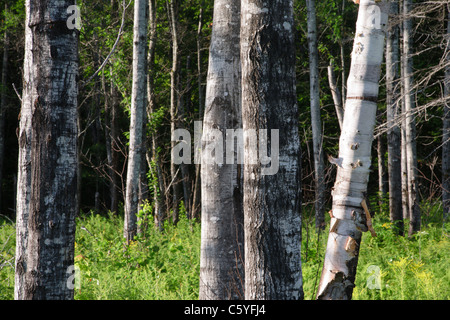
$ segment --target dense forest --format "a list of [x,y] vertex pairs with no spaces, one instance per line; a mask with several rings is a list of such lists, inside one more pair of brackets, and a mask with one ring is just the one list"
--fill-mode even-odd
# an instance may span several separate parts
[[[391,271],[400,272],[402,260],[416,279],[427,256],[435,255],[436,283],[426,277],[438,293],[411,298],[448,299],[450,174],[450,6],[448,1],[298,0],[265,2],[260,0],[118,0],[102,1],[0,0],[1,16],[0,183],[0,276],[1,299],[100,299],[104,298],[161,299],[316,299],[389,298],[377,292],[361,291],[360,268],[383,264],[365,260],[373,248],[415,248],[419,240],[419,260],[410,251],[393,262]],[[117,270],[127,270],[129,276],[150,267],[148,286],[158,287],[163,278],[167,280],[158,293],[112,295],[84,293],[83,289],[99,281],[101,268],[92,264],[107,262],[101,250],[117,258]],[[65,285],[71,266],[84,277],[78,290]],[[173,272],[184,272],[185,279],[165,276]],[[408,298],[406,285],[401,289],[397,299]],[[430,245],[420,242],[428,235]],[[88,240],[95,237],[97,249]]]

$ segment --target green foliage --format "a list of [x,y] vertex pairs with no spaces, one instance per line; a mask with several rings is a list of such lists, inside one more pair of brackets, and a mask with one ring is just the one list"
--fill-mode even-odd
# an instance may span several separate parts
[[[200,243],[200,229],[199,224],[189,222],[183,215],[176,227],[169,223],[165,224],[163,233],[159,232],[150,219],[146,219],[147,230],[127,245],[122,234],[123,226],[122,217],[112,216],[107,217],[93,214],[78,220],[78,229],[76,237],[75,260],[81,271],[81,288],[76,292],[75,299],[81,300],[90,299],[196,299],[198,294],[198,286]],[[140,212],[140,219],[144,215],[148,207]]]

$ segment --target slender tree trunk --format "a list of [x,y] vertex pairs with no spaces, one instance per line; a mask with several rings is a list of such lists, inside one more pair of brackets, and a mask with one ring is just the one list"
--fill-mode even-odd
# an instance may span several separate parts
[[[198,98],[199,102],[198,109],[198,119],[203,120],[204,99],[202,79],[202,39],[203,17],[204,0],[202,0],[200,4],[200,8],[198,20],[197,43],[197,70],[198,76],[197,80],[198,86]],[[191,210],[193,219],[197,217],[201,211],[201,164],[195,164],[195,172],[193,192],[192,201],[192,206]]]
[[378,205],[379,203],[380,213],[383,208],[382,206],[388,190],[387,168],[385,163],[386,145],[386,140],[384,134],[380,134],[377,138],[377,149],[378,171],[378,196],[379,198]]
[[413,113],[415,108],[414,94],[413,89],[413,70],[412,47],[412,21],[409,16],[412,5],[412,0],[403,0],[403,7],[404,20],[403,31],[403,50],[402,65],[404,77],[403,79],[405,108],[406,126],[405,130],[406,136],[407,162],[408,180],[409,210],[410,214],[409,237],[420,230],[420,211],[419,202],[418,183],[417,179],[418,175],[417,161],[415,117]]
[[143,122],[145,117],[146,97],[147,58],[146,53],[147,46],[148,4],[148,0],[136,0],[134,4],[134,23],[133,68],[132,98],[131,103],[130,137],[126,186],[125,212],[124,231],[124,236],[128,242],[133,239],[137,231],[137,217],[139,198],[139,188],[142,160],[142,153],[144,149],[144,145]]
[[[164,206],[161,193],[165,191],[162,184],[163,179],[162,175],[161,166],[158,150],[159,141],[158,136],[158,130],[155,128],[151,135],[151,146],[151,150],[149,147],[147,154],[147,163],[153,174],[156,178],[156,182],[153,186],[153,197],[154,217],[155,225],[161,232],[163,228],[164,210]],[[149,71],[147,77],[147,91],[148,109],[147,107],[148,118],[151,122],[152,113],[156,111],[156,101],[154,83],[154,70],[155,55],[157,36],[157,17],[156,15],[157,11],[156,0],[150,0],[149,5],[150,43],[149,41],[148,61]]]
[[[229,130],[235,130],[241,128],[241,84],[239,35],[240,25],[240,2],[232,0],[214,0],[214,16],[210,50],[209,67],[207,82],[205,113],[203,123],[201,181],[202,191],[202,222],[200,276],[200,299],[243,299],[244,272],[243,245],[244,239],[241,176],[241,163],[238,158],[239,149],[234,149],[231,160],[226,162],[218,155],[225,155],[227,149],[235,144]],[[216,143],[218,138],[225,142],[216,148],[223,148],[212,156],[210,147]],[[238,142],[241,137],[238,132]]]
[[446,221],[450,212],[450,103],[449,99],[450,95],[450,4],[447,5],[448,11],[447,36],[446,45],[446,59],[443,61],[446,61],[444,91],[444,93],[446,100],[444,104],[443,129],[443,138],[442,161],[442,181],[443,193],[442,197],[443,201],[443,215],[444,221]]
[[[76,81],[78,73],[78,30],[70,29],[66,23],[69,17],[66,9],[75,1],[26,1],[26,22],[25,83],[22,110],[27,112],[21,120],[21,128],[19,139],[21,154],[19,169],[20,180],[17,213],[19,224],[17,234],[18,238],[25,236],[22,228],[27,228],[26,239],[20,238],[16,263],[16,280],[15,299],[73,299],[73,285],[70,271],[73,266],[74,251],[77,168],[77,85]],[[28,152],[24,149],[29,145],[29,167],[23,164],[22,159]],[[26,241],[25,252],[20,252],[23,248],[22,243]],[[27,206],[22,203],[29,200]]]
[[[171,134],[172,136],[177,128],[178,122],[178,108],[177,104],[178,100],[178,94],[179,64],[178,21],[177,22],[178,0],[167,0],[167,5],[170,18],[172,41],[172,59],[171,82],[170,102]],[[170,166],[172,197],[172,219],[174,224],[178,223],[179,215],[179,206],[180,196],[178,187],[179,177],[180,173],[172,154]],[[171,149],[173,150],[176,144],[174,137],[172,137]]]
[[342,131],[342,127],[344,115],[344,109],[343,107],[341,95],[339,90],[337,86],[337,82],[336,77],[334,72],[334,68],[333,64],[330,64],[327,69],[328,71],[328,76],[329,84],[335,106],[336,113],[338,120],[340,128]]
[[[396,121],[400,111],[399,80],[399,68],[400,64],[399,57],[399,29],[398,25],[391,25],[389,29],[386,44],[386,80],[387,102],[387,122],[388,130],[387,134],[388,148],[388,165],[389,197],[390,219],[394,225],[395,231],[398,235],[403,235],[402,193],[401,187],[401,135],[400,128]],[[399,12],[398,1],[391,1],[391,7],[390,12],[391,16],[396,16]]]
[[[0,101],[0,181],[1,183],[3,176],[4,153],[5,147],[5,126],[6,104],[7,77],[8,67],[8,60],[9,42],[7,30],[4,30],[4,41],[3,54],[2,65]],[[0,210],[1,210],[2,199],[2,194],[3,188],[0,182]],[[7,6],[5,3],[5,10],[7,10]]]
[[316,14],[315,7],[315,0],[306,0],[307,10],[308,35],[309,55],[310,83],[310,97],[311,119],[313,139],[314,164],[315,170],[315,220],[317,229],[324,229],[325,223],[324,211],[325,199],[324,166],[322,140],[323,140],[321,119],[320,112],[319,74],[317,40]]
[[28,256],[28,222],[30,201],[31,185],[31,120],[33,100],[36,96],[35,89],[32,82],[35,78],[33,67],[33,59],[32,52],[36,50],[33,40],[32,31],[29,26],[30,16],[30,0],[27,0],[25,4],[26,17],[25,28],[25,48],[24,57],[23,84],[22,103],[21,110],[19,115],[20,119],[18,140],[19,146],[16,205],[16,228],[15,279],[14,298],[17,300],[24,300],[27,281],[26,276]]
[[[245,299],[303,299],[300,247],[301,241],[301,180],[300,145],[298,129],[298,114],[296,94],[293,1],[279,1],[245,0],[241,2],[241,39],[242,95],[244,141],[244,202],[245,246]],[[270,167],[266,166],[268,158],[261,155],[267,152],[266,148],[270,150]],[[270,132],[271,138],[267,139]]]
[[332,218],[330,224],[330,230],[323,268],[317,295],[318,299],[346,300],[351,299],[355,281],[362,231],[368,230],[362,204],[366,196],[367,186],[371,164],[371,146],[373,138],[373,131],[376,121],[377,102],[384,46],[385,30],[388,18],[389,4],[385,1],[361,0],[359,9],[352,55],[351,67],[347,87],[347,95],[343,126],[339,146],[339,165],[333,192]]

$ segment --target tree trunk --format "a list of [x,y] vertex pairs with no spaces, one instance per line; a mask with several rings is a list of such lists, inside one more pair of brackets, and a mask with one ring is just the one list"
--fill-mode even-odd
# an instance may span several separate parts
[[403,0],[403,7],[404,22],[403,27],[403,50],[402,65],[404,77],[403,77],[406,125],[405,131],[406,135],[406,141],[408,181],[409,209],[410,214],[409,237],[420,230],[420,211],[419,202],[418,183],[417,179],[418,175],[417,161],[415,117],[413,113],[415,108],[413,88],[413,71],[412,48],[412,21],[409,16],[412,5],[412,0]]
[[340,129],[342,130],[343,119],[344,115],[344,109],[342,104],[342,100],[340,92],[337,86],[337,82],[336,77],[334,72],[334,68],[333,64],[330,64],[327,69],[328,73],[328,76],[329,84],[335,106],[336,113],[338,120]]
[[444,103],[443,130],[443,138],[442,161],[442,183],[443,193],[442,197],[443,201],[443,215],[444,221],[446,221],[450,212],[450,103],[449,99],[450,95],[450,4],[447,5],[448,10],[448,14],[446,51],[446,63],[445,74],[444,95],[446,99]]
[[148,10],[148,0],[136,0],[134,4],[134,32],[133,59],[133,77],[131,107],[130,132],[129,151],[127,169],[124,232],[124,236],[128,242],[133,239],[137,231],[137,219],[136,214],[139,210],[138,206],[139,200],[139,188],[142,160],[142,153],[144,149],[144,145],[143,122],[145,117],[146,99],[146,85],[147,69],[146,65],[147,33],[148,18],[147,14]]
[[[4,44],[3,51],[2,68],[0,94],[0,182],[3,180],[3,167],[4,161],[5,139],[5,119],[6,111],[7,83],[8,61],[9,40],[7,31],[5,29],[4,34]],[[0,209],[1,211],[2,197],[2,193],[3,189],[1,183],[0,184]],[[7,10],[7,6],[5,3],[5,10]]]
[[[76,81],[78,74],[78,31],[69,28],[66,22],[68,18],[67,8],[75,1],[26,1],[26,46],[24,70],[25,82],[22,110],[26,112],[26,116],[21,118],[21,129],[19,139],[21,154],[19,169],[20,181],[18,197],[18,228],[17,235],[20,243],[27,241],[25,252],[20,252],[24,247],[19,245],[16,263],[16,279],[23,283],[16,283],[15,294],[16,299],[73,299],[73,285],[70,271],[73,267],[75,231],[75,217],[77,181],[77,85]],[[25,149],[29,145],[30,149],[29,166],[25,166],[22,161],[27,153]],[[23,197],[27,188],[29,197]],[[23,228],[27,228],[27,232],[23,233]],[[24,206],[24,201],[30,202]],[[26,239],[20,238],[26,234]]]
[[15,278],[14,299],[21,300],[25,298],[25,291],[27,282],[26,275],[28,255],[28,222],[30,201],[31,183],[31,119],[33,99],[36,95],[33,82],[35,78],[33,71],[33,60],[32,51],[36,50],[33,41],[32,31],[29,26],[30,16],[30,0],[25,3],[26,16],[25,31],[25,47],[24,58],[23,81],[22,106],[19,115],[20,119],[18,140],[19,148],[18,165],[16,205],[16,227]]
[[366,217],[361,204],[365,199],[371,164],[371,146],[373,138],[373,131],[376,121],[377,102],[384,45],[385,31],[388,18],[389,5],[386,1],[362,0],[359,9],[352,55],[351,67],[347,85],[347,95],[343,126],[339,146],[339,165],[333,192],[332,218],[330,224],[330,230],[323,268],[316,299],[346,300],[351,299],[355,281],[362,231],[367,231]]
[[309,55],[310,83],[310,98],[311,118],[313,142],[314,161],[315,173],[315,221],[317,229],[324,229],[325,225],[324,209],[325,201],[325,192],[324,169],[323,150],[322,143],[323,138],[320,111],[319,74],[317,40],[316,13],[315,8],[315,0],[306,0],[307,10],[308,35]]
[[[150,148],[148,149],[147,156],[147,162],[150,169],[156,180],[153,186],[153,199],[154,219],[155,225],[161,232],[163,229],[164,207],[161,193],[164,192],[162,181],[163,181],[161,166],[158,150],[159,141],[158,136],[158,130],[155,128],[151,135],[151,143],[147,143],[151,146],[151,154],[149,154]],[[150,38],[148,56],[148,63],[149,71],[147,75],[147,97],[148,103],[147,112],[149,121],[151,121],[152,113],[156,111],[156,101],[154,85],[154,71],[155,55],[157,36],[157,20],[156,12],[157,14],[156,0],[149,0]]]
[[[171,128],[171,133],[172,139],[171,146],[171,150],[173,150],[176,144],[176,139],[172,136],[177,128],[178,120],[177,103],[179,99],[177,90],[178,88],[179,72],[178,25],[177,16],[178,5],[177,0],[170,0],[166,1],[170,18],[169,19],[171,25],[172,45],[172,64],[171,77],[170,106]],[[179,177],[180,175],[178,167],[175,163],[174,155],[172,152],[170,167],[171,180],[172,198],[172,220],[175,225],[178,221],[179,217],[179,208],[180,194],[178,187]]]
[[[399,80],[399,29],[398,25],[390,25],[386,43],[386,76],[387,106],[387,122],[388,130],[387,134],[388,150],[388,170],[390,221],[394,224],[395,232],[399,235],[403,235],[402,193],[401,187],[401,135],[400,128],[396,121],[400,111]],[[391,7],[390,12],[391,16],[398,15],[399,10],[398,5],[398,1],[391,1]]]
[[[301,183],[300,142],[298,130],[298,114],[296,93],[293,1],[283,1],[243,0],[241,4],[241,47],[243,124],[244,136],[244,217],[245,233],[245,299],[303,299],[300,247],[301,241]],[[270,168],[269,163],[266,148],[270,150]],[[271,139],[267,139],[270,131]]]
[[[218,155],[224,155],[230,144],[234,147],[234,138],[228,141],[230,130],[241,129],[241,83],[239,33],[240,29],[240,2],[232,0],[215,0],[214,7],[214,16],[210,50],[209,67],[207,82],[205,113],[203,125],[201,178],[202,194],[202,222],[200,274],[200,299],[243,299],[244,263],[243,243],[244,239],[241,176],[241,163],[237,156],[240,150],[234,148],[231,160],[225,162]],[[209,146],[214,145],[217,138],[227,143],[227,149],[222,145],[223,150],[216,150],[215,155],[211,155]]]

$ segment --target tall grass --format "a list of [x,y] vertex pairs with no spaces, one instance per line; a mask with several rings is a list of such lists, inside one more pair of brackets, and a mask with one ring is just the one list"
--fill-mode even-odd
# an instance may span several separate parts
[[[157,230],[150,218],[145,222],[147,226],[144,232],[128,245],[124,241],[122,233],[123,229],[123,220],[121,216],[92,214],[77,218],[77,226],[75,250],[75,263],[80,271],[80,284],[75,291],[75,299],[81,300],[88,299],[197,299],[199,283],[200,237],[200,223],[189,221],[182,215],[177,227],[167,222],[162,233]],[[368,233],[363,234],[353,299],[450,299],[450,254],[449,225],[442,222],[439,206],[428,205],[424,211],[422,231],[412,238],[395,236],[386,214],[376,214],[373,223],[378,236],[374,238]],[[328,233],[328,226],[319,235],[315,229],[314,222],[310,210],[304,210],[302,250],[302,265],[305,299],[314,299],[320,275]],[[11,221],[0,218],[0,299],[13,299],[15,234],[14,226]]]

